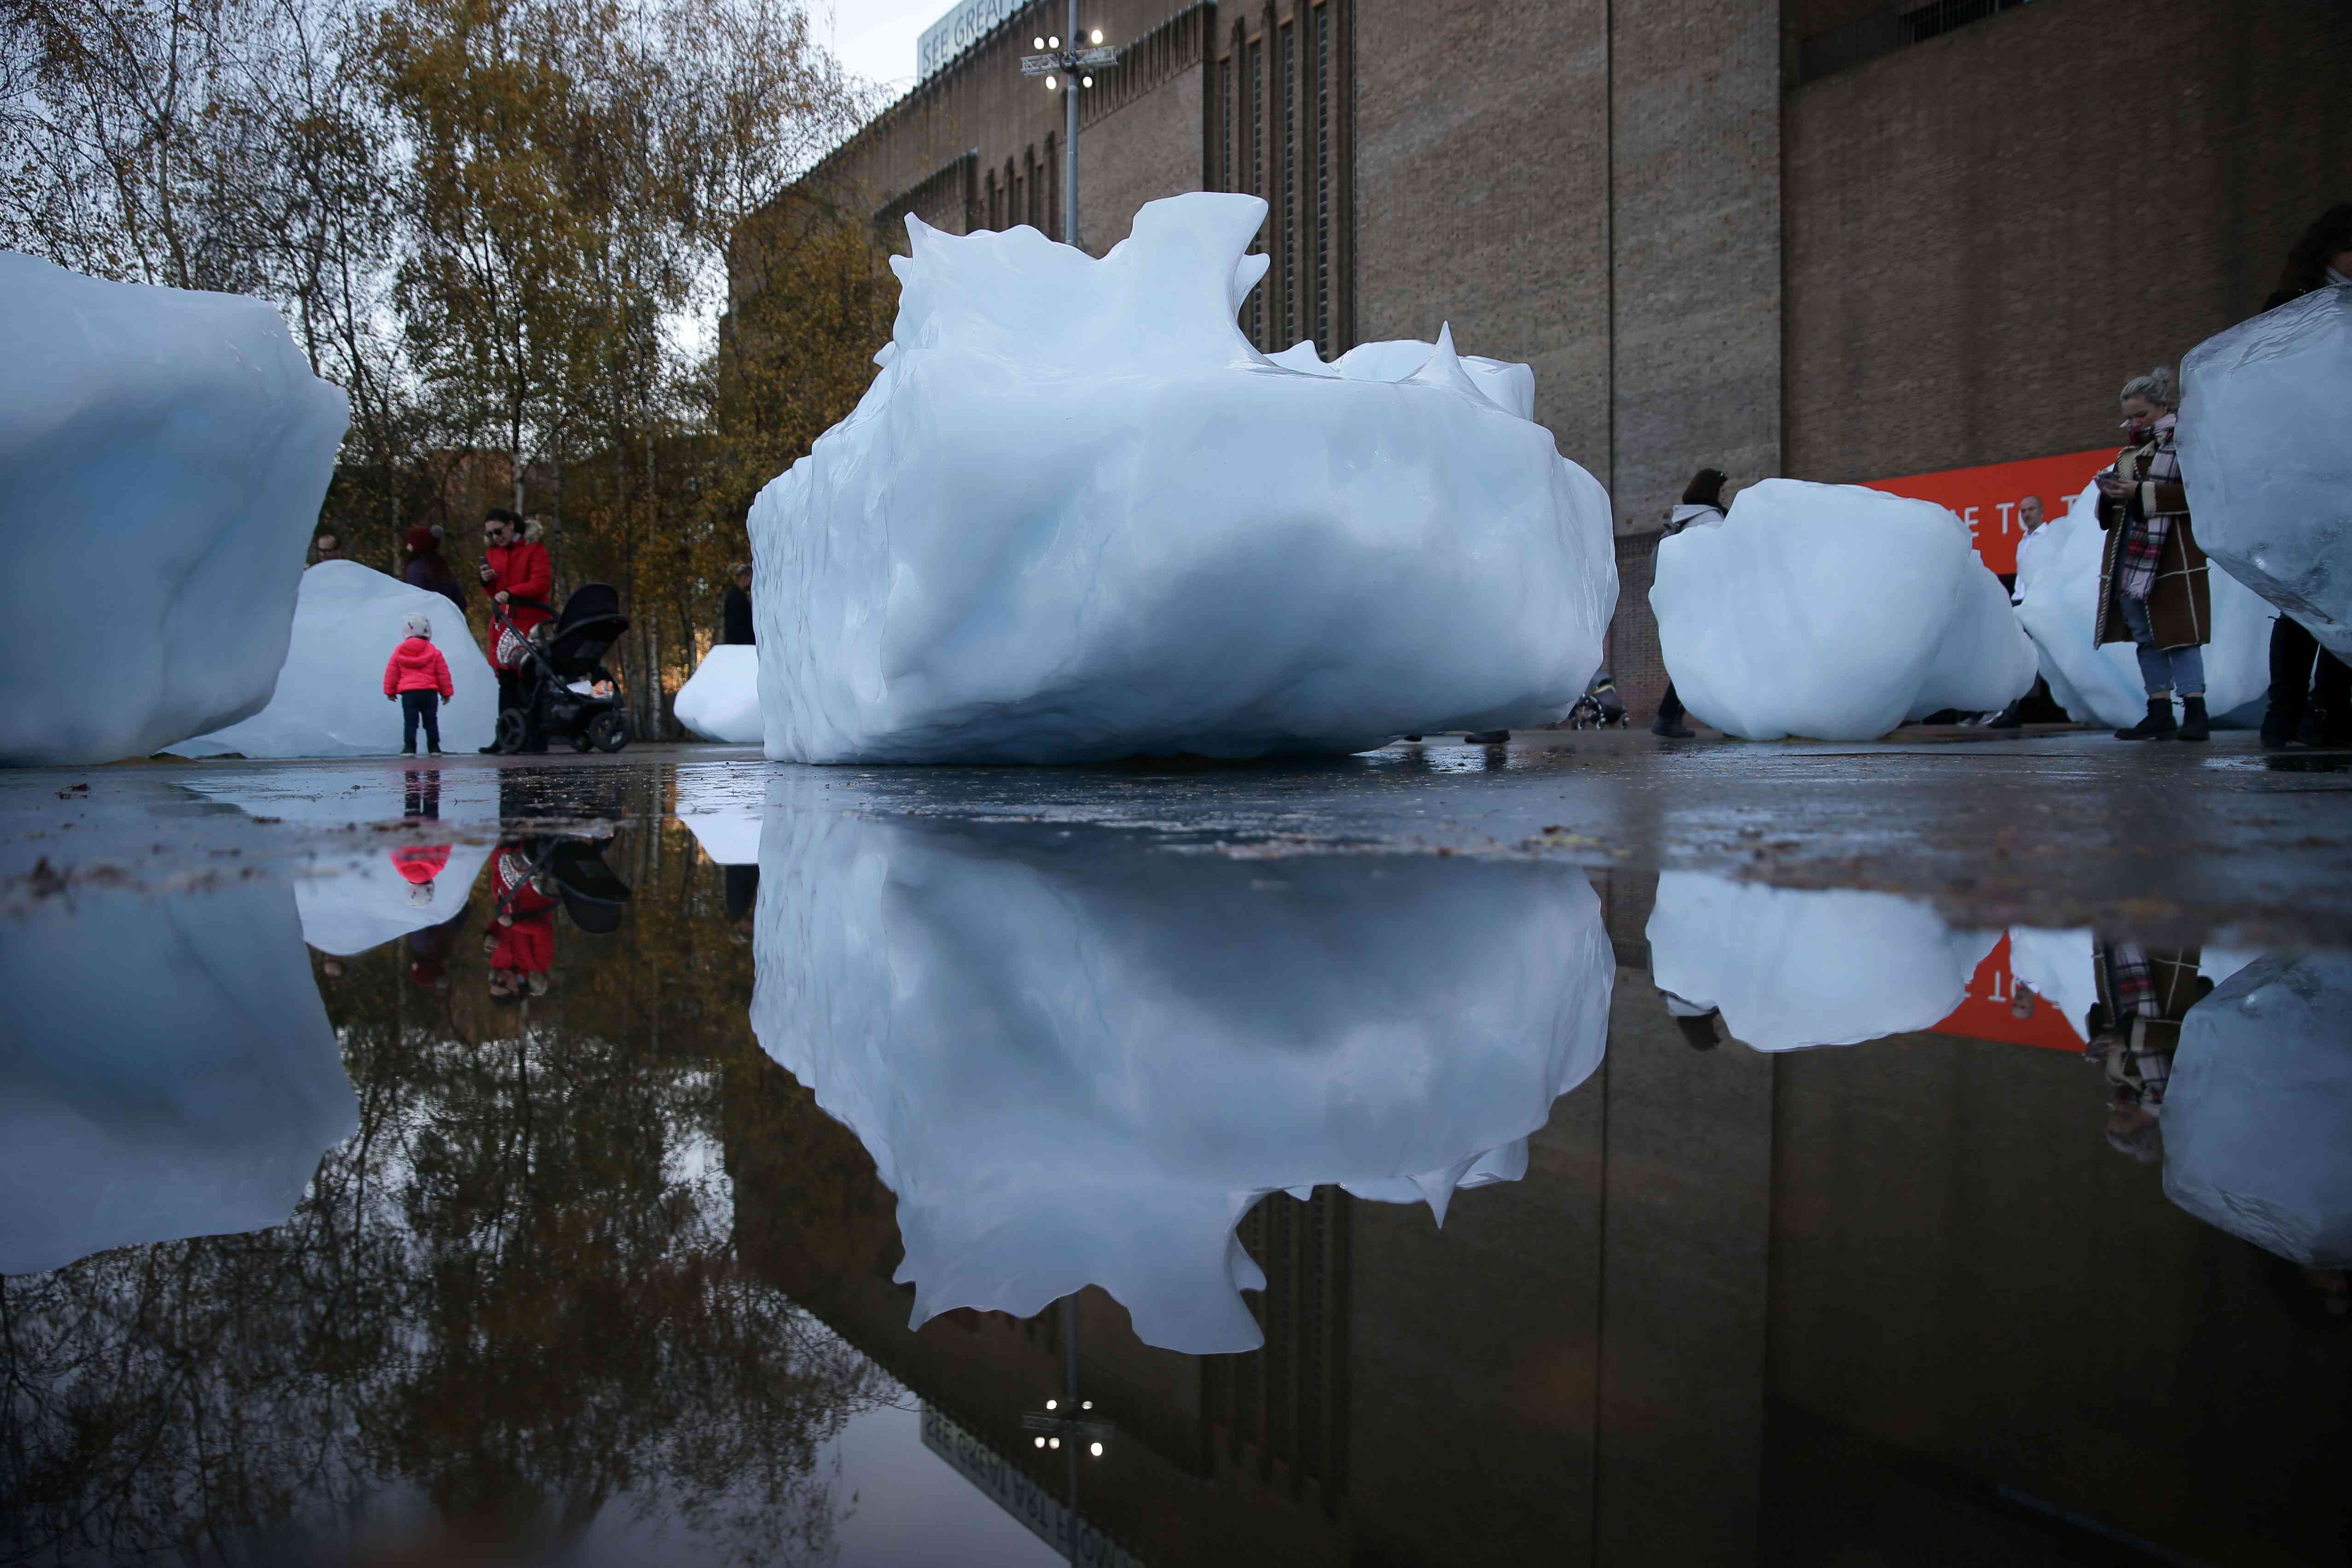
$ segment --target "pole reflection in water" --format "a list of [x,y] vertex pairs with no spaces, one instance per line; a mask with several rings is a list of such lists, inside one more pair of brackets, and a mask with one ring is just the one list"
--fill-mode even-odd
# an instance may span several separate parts
[[1526,1168],[1526,1138],[1601,1059],[1614,966],[1594,892],[1575,867],[1537,863],[1457,864],[1432,858],[1310,857],[1274,860],[1131,851],[1131,835],[1019,825],[976,826],[878,821],[823,808],[822,782],[794,772],[775,784],[761,840],[754,1026],[765,1048],[859,1136],[896,1198],[916,1323],[955,1307],[1031,1314],[1091,1283],[1109,1290],[1147,1343],[1193,1352],[1249,1350],[1264,1336],[1238,1294],[1265,1282],[1234,1235],[1236,1220],[1266,1193],[1337,1184],[1359,1197],[1427,1204],[1441,1223],[1455,1188],[1517,1179]]

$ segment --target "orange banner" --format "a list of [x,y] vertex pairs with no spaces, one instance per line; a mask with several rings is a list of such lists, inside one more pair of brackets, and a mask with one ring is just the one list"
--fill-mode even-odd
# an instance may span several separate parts
[[1935,1027],[1933,1031],[1977,1039],[2081,1052],[2085,1043],[2055,1004],[2038,996],[2031,1015],[2020,1020],[2011,1010],[2015,989],[2010,967],[2011,940],[2005,932],[1976,970],[1960,1006]]
[[2003,575],[2015,572],[2016,546],[2022,534],[2016,506],[2026,495],[2040,497],[2047,519],[2063,514],[2074,497],[2116,458],[2114,449],[2098,450],[1868,481],[1866,485],[1894,494],[1929,500],[1948,508],[1969,524],[1978,552],[1989,569]]

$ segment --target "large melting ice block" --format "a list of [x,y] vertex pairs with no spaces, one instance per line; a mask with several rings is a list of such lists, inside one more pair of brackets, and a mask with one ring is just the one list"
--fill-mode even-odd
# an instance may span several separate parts
[[2352,659],[2352,437],[2346,433],[2352,403],[2352,287],[2322,289],[2208,339],[2183,359],[2179,445],[2196,537],[2219,566],[2304,625],[2336,655]]
[[[2053,697],[2074,720],[2118,726],[2135,723],[2146,716],[2147,700],[2133,644],[2125,641],[2093,647],[2105,535],[2096,520],[2097,487],[2089,486],[2060,514],[2018,545],[2017,615],[2031,638]],[[2263,696],[2268,688],[2268,637],[2274,613],[2257,595],[2224,572],[2215,568],[2208,573],[2214,636],[2203,650],[2209,711],[2221,715]],[[2202,541],[2206,521],[2192,512],[2194,532]]]
[[406,616],[420,611],[432,622],[433,639],[450,669],[454,697],[440,706],[438,720],[443,748],[450,753],[469,753],[488,743],[494,734],[498,695],[495,674],[474,642],[465,617],[446,598],[352,562],[323,562],[302,574],[289,647],[269,702],[259,712],[236,724],[169,745],[163,749],[187,757],[239,753],[255,758],[299,758],[397,754],[403,735],[402,707],[382,695],[384,663],[404,638]]
[[862,1140],[897,1200],[916,1323],[959,1306],[1030,1314],[1091,1282],[1120,1300],[1146,1342],[1196,1354],[1250,1349],[1263,1337],[1236,1291],[1265,1284],[1234,1234],[1237,1219],[1265,1193],[1331,1183],[1370,1200],[1428,1203],[1441,1218],[1454,1189],[1521,1176],[1528,1136],[1602,1057],[1614,963],[1594,895],[1580,871],[1552,865],[1319,857],[1274,863],[1150,853],[1105,830],[937,828],[835,814],[780,783],[761,837],[752,1021],[762,1046]]
[[1739,882],[1701,872],[1662,872],[1647,931],[1655,986],[1688,1002],[1718,1008],[1731,1036],[1761,1051],[1848,1044],[1931,1027],[1958,1008],[1979,965],[1998,942],[2000,931],[1953,930],[1926,904],[1891,895],[1853,890],[1801,891]]
[[2272,954],[2247,965],[2190,1010],[2185,1019],[2164,1109],[2165,1191],[2176,1204],[2210,1223],[2307,1268],[2352,1268],[2352,960],[2341,955]]
[[276,310],[261,300],[98,281],[20,255],[0,252],[0,528],[7,539],[9,569],[0,575],[0,665],[9,671],[8,700],[0,704],[0,763],[93,763],[137,755],[253,715],[268,702],[288,648],[303,555],[349,416],[344,394],[312,375]]
[[1974,552],[1965,522],[1939,505],[1857,487],[1769,479],[1741,490],[1724,521],[1694,525],[1661,542],[1652,595],[1664,663],[1686,708],[1704,721],[1745,739],[1874,740],[1903,722],[1945,709],[1997,710],[2032,686],[2034,669],[2032,647],[2018,627],[2005,589]]
[[95,889],[49,901],[12,927],[0,952],[0,1275],[45,1270],[116,1246],[262,1229],[289,1217],[324,1152],[356,1129],[358,1106],[310,972],[293,894],[283,883],[239,882],[212,893],[166,898]]
[[1267,208],[1255,196],[1197,193],[1145,205],[1128,239],[1099,261],[1025,228],[952,237],[908,218],[914,255],[895,260],[904,293],[880,374],[856,411],[760,495],[751,516],[765,742],[772,759],[810,762],[1071,762],[1179,752],[1229,757],[1363,750],[1407,731],[1525,725],[1564,714],[1597,666],[1617,590],[1607,497],[1596,480],[1559,457],[1550,434],[1482,389],[1444,337],[1401,376],[1367,379],[1277,365],[1242,338],[1234,312],[1265,260],[1244,253]]
[[676,695],[674,711],[679,722],[694,734],[708,741],[740,744],[758,744],[763,738],[763,721],[759,699],[757,650],[753,646],[720,645],[712,647]]

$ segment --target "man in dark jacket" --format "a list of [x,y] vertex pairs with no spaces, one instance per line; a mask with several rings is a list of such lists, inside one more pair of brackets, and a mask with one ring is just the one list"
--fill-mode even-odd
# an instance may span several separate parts
[[750,591],[752,580],[752,568],[749,563],[737,563],[730,569],[731,583],[723,596],[721,640],[722,645],[754,645],[756,641]]

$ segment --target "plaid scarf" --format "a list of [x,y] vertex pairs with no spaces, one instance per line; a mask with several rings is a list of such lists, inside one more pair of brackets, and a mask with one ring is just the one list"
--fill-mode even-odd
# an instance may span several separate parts
[[[2120,552],[2119,590],[2125,597],[2144,600],[2152,593],[2171,521],[2170,514],[2158,514],[2134,520],[2128,524]],[[2179,461],[2173,437],[2178,416],[2168,413],[2150,427],[2147,442],[2132,455],[2131,472],[2126,473],[2120,458],[2115,470],[2129,482],[2170,482],[2179,479]]]
[[2111,963],[2116,1008],[2123,1016],[2118,1023],[2132,1016],[2157,1017],[2162,1015],[2156,997],[2150,963],[2144,948],[2137,943],[2117,943],[2111,951]]
[[2158,573],[2165,542],[2169,531],[2169,518],[2164,515],[2133,521],[2129,526],[2121,551],[2120,591],[2126,597],[2143,600],[2150,596]]

